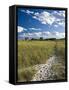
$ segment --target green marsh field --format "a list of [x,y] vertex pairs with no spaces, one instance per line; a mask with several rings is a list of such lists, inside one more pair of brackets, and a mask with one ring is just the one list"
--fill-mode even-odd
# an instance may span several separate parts
[[59,73],[58,78],[55,79],[64,79],[65,77],[65,70],[60,68],[61,66],[64,67],[65,67],[65,40],[46,40],[42,41],[36,40],[38,41],[34,40],[36,41],[30,40],[18,40],[18,82],[25,81],[31,81],[36,72],[37,72],[34,67],[36,65],[42,64],[46,64],[46,63],[50,57],[54,56],[58,57],[59,64],[52,66],[52,69]]

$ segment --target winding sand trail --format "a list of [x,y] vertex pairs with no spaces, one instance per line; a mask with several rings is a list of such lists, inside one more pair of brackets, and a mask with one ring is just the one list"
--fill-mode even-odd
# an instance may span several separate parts
[[59,63],[56,61],[58,61],[56,56],[53,56],[51,57],[47,60],[46,64],[35,65],[35,67],[34,67],[37,71],[35,75],[33,77],[32,81],[36,81],[47,80],[54,80],[53,76],[54,77],[55,77],[55,73],[56,72],[52,71],[52,68],[53,64]]

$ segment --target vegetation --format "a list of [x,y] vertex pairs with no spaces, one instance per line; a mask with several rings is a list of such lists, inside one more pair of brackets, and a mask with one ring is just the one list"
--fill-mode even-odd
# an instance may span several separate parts
[[61,41],[57,41],[55,47],[55,54],[57,57],[56,61],[57,60],[58,61],[57,64],[52,65],[52,71],[55,72],[55,76],[53,78],[57,79],[55,80],[65,79],[65,41],[63,40],[59,40]]
[[34,75],[36,71],[33,67],[30,67],[28,68],[19,69],[18,72],[18,81],[22,82],[20,81],[24,82],[22,81],[27,81],[31,80],[33,75]]
[[62,63],[58,63],[51,66],[53,67],[51,68],[53,72],[54,73],[55,73],[53,77],[53,79],[57,80],[64,79],[65,79],[65,67],[66,66],[62,65]]
[[[64,44],[65,45],[64,43],[66,42],[63,40],[50,40],[46,41],[46,40],[43,41],[41,37],[41,41],[39,40],[40,41],[36,40],[35,41],[33,40],[18,40],[18,81],[22,81],[20,80],[24,81],[28,81],[32,79],[32,77],[35,73],[36,72],[34,68],[33,69],[33,65],[40,64],[45,64],[48,59],[49,58],[54,55],[55,55],[60,59],[58,59],[61,65],[62,65],[63,67],[65,63],[64,59],[65,61],[65,52],[64,54],[65,50],[64,52],[65,48]],[[54,65],[55,69],[52,67],[54,70],[58,70],[58,71],[61,69],[57,66],[61,66],[59,65]],[[57,72],[59,73],[61,72]]]

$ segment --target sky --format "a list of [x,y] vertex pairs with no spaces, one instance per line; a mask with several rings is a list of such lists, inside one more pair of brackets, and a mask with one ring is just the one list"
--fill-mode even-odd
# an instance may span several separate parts
[[41,37],[45,38],[43,39],[50,38],[57,38],[57,39],[61,38],[65,38],[65,11],[63,10],[54,10],[50,9],[52,10],[48,9],[40,9],[26,8],[18,8],[17,14],[18,18],[18,23],[17,27],[18,33],[18,39],[24,39],[25,37],[32,38],[37,38],[37,39]]

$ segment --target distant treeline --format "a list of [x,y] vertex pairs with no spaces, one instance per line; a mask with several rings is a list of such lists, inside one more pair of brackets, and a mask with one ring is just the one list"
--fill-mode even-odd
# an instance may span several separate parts
[[51,40],[65,40],[65,38],[58,39],[54,38],[49,38],[43,39],[45,38],[41,37],[38,39],[32,38],[30,39],[27,37],[26,36],[24,40],[34,40],[32,41],[38,40],[36,41],[40,40],[39,41]]

